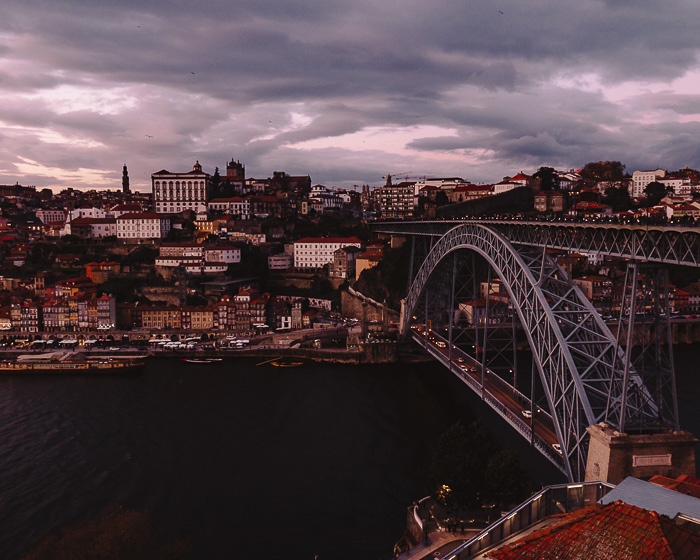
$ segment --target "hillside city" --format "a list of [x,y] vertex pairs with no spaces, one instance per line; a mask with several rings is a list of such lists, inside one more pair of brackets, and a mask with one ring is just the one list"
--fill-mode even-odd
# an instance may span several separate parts
[[[335,189],[312,183],[311,177],[275,172],[267,179],[247,178],[244,164],[231,159],[224,172],[206,173],[197,161],[188,172],[171,172],[164,169],[151,174],[151,192],[131,190],[127,166],[123,165],[121,189],[84,191],[68,188],[59,192],[33,186],[0,185],[0,326],[6,340],[89,332],[94,340],[129,331],[183,336],[229,335],[246,338],[322,326],[333,326],[363,319],[342,306],[341,295],[351,290],[397,310],[407,279],[404,248],[370,236],[371,221],[473,217],[579,220],[694,226],[700,214],[700,172],[693,170],[636,170],[629,174],[620,162],[592,162],[575,171],[543,167],[529,175],[522,172],[491,184],[474,184],[460,177],[432,178],[390,173],[384,186]],[[561,263],[605,318],[620,308],[616,281],[624,272],[600,254],[561,254]],[[700,282],[677,273],[669,297],[671,309],[676,315],[700,314]],[[482,299],[460,303],[460,312],[467,323],[480,315],[489,297],[490,313],[510,314],[508,296],[495,282]],[[502,195],[526,192],[514,202]],[[489,200],[503,200],[499,205],[484,206]]]

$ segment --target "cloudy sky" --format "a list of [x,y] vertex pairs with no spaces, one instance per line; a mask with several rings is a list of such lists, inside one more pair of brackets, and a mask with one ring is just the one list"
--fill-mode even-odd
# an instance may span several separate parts
[[387,173],[409,176],[459,176],[475,182],[492,182],[522,170],[531,173],[545,165],[562,169],[579,167],[589,161],[618,160],[633,169],[700,167],[700,2],[692,0],[204,0],[3,0],[0,6],[0,183],[55,188],[119,188],[122,164],[128,164],[132,189],[150,190],[150,174],[164,168],[174,172],[189,171],[197,159],[210,174],[234,158],[245,164],[247,177],[266,178],[278,169],[329,186],[380,185]]

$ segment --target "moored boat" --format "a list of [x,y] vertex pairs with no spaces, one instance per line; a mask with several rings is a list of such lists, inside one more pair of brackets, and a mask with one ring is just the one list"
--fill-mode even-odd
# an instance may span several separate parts
[[282,368],[299,367],[305,363],[301,361],[283,360],[273,360],[268,362],[275,367],[284,367]]
[[16,359],[0,361],[0,374],[29,374],[50,373],[59,374],[63,373],[78,374],[115,374],[136,373],[142,371],[145,363],[142,357],[120,357],[110,356],[106,357],[92,356],[87,356],[79,352],[51,352],[49,353],[20,355]]
[[220,358],[181,358],[181,361],[185,363],[206,364],[215,363],[223,360]]

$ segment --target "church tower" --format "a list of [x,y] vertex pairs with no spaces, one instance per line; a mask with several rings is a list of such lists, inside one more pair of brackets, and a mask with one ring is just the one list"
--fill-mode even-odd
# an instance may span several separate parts
[[123,165],[122,180],[122,185],[123,193],[128,193],[130,192],[130,188],[128,172],[126,163]]

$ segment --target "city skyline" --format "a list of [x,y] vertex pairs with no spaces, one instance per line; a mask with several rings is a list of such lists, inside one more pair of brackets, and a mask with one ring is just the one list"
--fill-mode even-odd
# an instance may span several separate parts
[[696,138],[700,129],[700,44],[695,29],[700,7],[688,0],[667,4],[661,12],[653,2],[583,2],[445,1],[427,4],[411,0],[387,3],[253,2],[152,2],[145,6],[131,0],[89,5],[73,0],[51,3],[9,0],[0,9],[0,184],[31,184],[41,188],[120,188],[123,163],[128,165],[132,190],[149,191],[151,174],[164,168],[174,172],[187,172],[198,159],[208,174],[232,159],[243,162],[248,177],[267,178],[275,171],[311,176],[313,182],[338,187],[384,184],[384,176],[461,176],[473,182],[494,182],[523,170],[530,174],[543,165],[564,169],[599,160],[620,160],[628,169],[700,167]]

